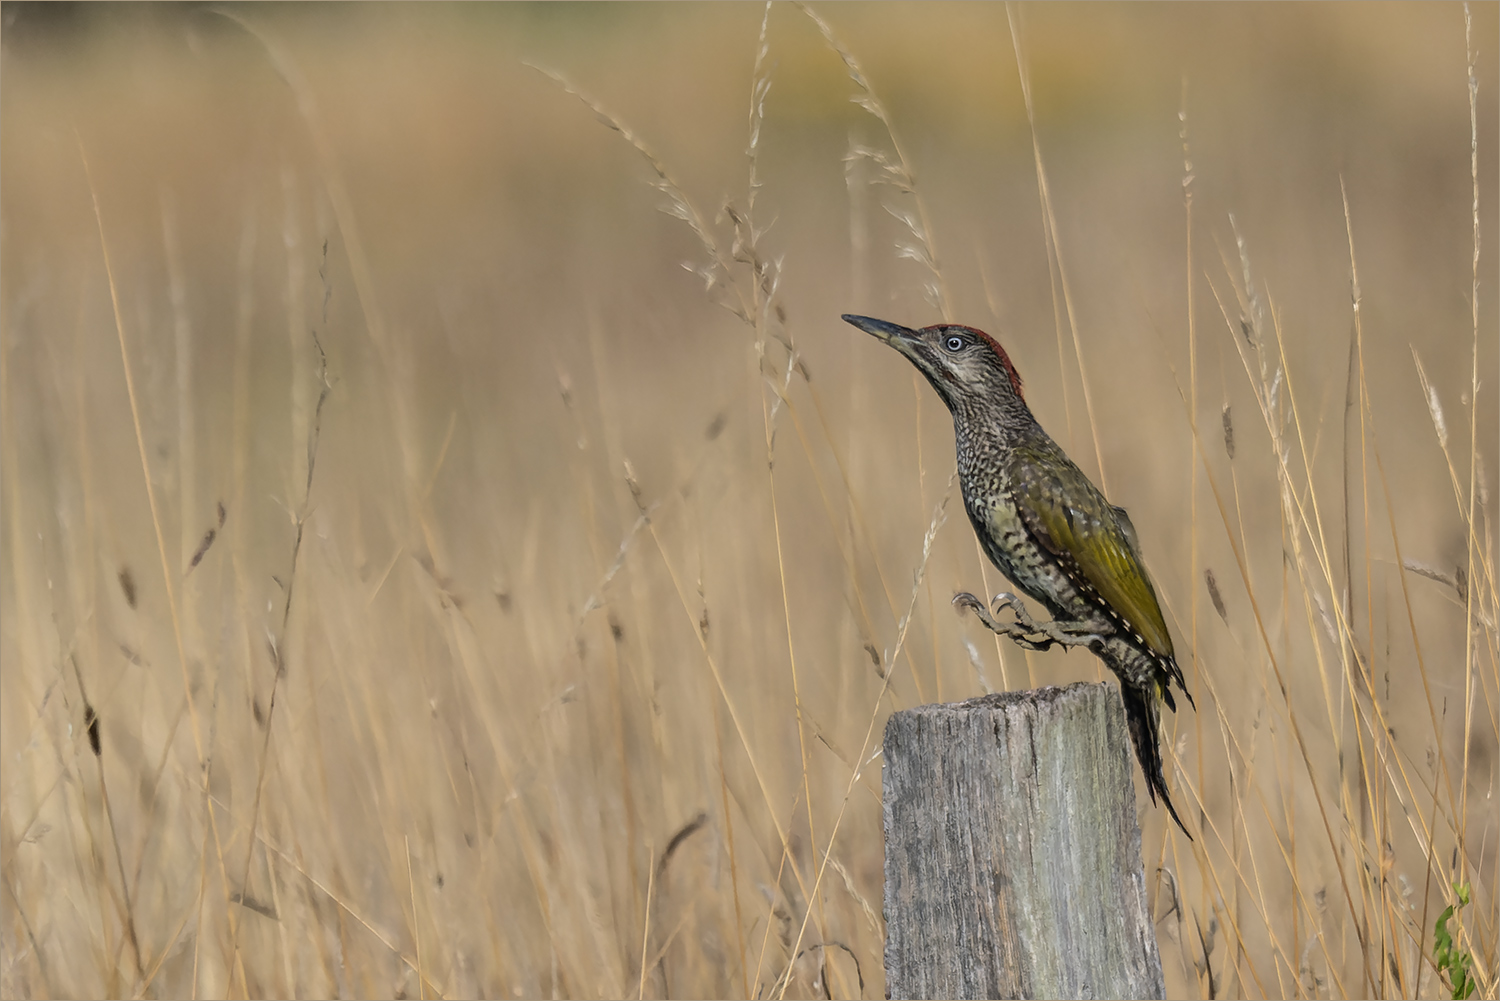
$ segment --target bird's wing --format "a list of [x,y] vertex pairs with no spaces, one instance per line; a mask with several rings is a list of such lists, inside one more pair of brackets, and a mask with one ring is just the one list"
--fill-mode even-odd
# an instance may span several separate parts
[[1123,509],[1112,507],[1084,474],[1054,446],[1046,455],[1030,454],[1023,448],[1017,450],[1010,477],[1019,496],[1021,519],[1038,543],[1055,557],[1073,582],[1123,619],[1156,655],[1173,656],[1172,641],[1152,585],[1134,541],[1134,529]]

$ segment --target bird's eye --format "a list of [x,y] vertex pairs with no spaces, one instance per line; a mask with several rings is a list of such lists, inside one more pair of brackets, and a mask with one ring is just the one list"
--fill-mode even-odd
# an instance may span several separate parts
[[959,336],[955,335],[949,337],[945,342],[946,349],[952,352],[956,352],[962,349],[964,345],[964,339]]

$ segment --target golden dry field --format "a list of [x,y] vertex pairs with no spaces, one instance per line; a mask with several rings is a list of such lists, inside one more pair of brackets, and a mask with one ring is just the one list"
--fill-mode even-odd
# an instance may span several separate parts
[[949,607],[955,591],[999,592],[957,500],[949,415],[907,362],[838,319],[853,311],[920,326],[947,317],[996,333],[1016,360],[1039,420],[1135,522],[1198,707],[1169,717],[1168,779],[1193,843],[1137,790],[1147,874],[1170,997],[1389,997],[1496,996],[1500,962],[1500,602],[1498,598],[1497,4],[787,4],[68,6],[4,4],[0,38],[0,993],[7,997],[884,997],[879,739],[891,710],[1108,674],[1086,653],[1027,654]]

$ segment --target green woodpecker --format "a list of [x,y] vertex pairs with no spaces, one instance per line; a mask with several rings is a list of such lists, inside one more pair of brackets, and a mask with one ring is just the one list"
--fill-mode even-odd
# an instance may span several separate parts
[[1005,350],[994,338],[972,327],[947,324],[911,329],[879,319],[845,314],[842,319],[898,350],[926,377],[953,415],[958,471],[966,511],[985,554],[1008,579],[1052,614],[1053,622],[1034,622],[1014,595],[997,595],[997,606],[1008,606],[1017,618],[1001,623],[973,595],[959,594],[954,603],[973,609],[989,628],[1031,649],[1082,646],[1092,650],[1118,678],[1134,749],[1153,802],[1159,797],[1180,828],[1187,832],[1168,795],[1160,754],[1160,703],[1176,710],[1171,684],[1175,683],[1192,704],[1155,591],[1143,564],[1135,531],[1124,509],[1113,506],[1037,422],[1023,396],[1021,378]]

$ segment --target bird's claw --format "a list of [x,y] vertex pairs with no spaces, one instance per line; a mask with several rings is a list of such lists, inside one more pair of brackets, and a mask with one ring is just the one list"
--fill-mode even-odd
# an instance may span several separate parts
[[1018,645],[1034,651],[1046,651],[1056,644],[1068,648],[1076,646],[1092,647],[1103,640],[1103,636],[1088,630],[1088,623],[1060,621],[1035,622],[1015,593],[997,594],[992,604],[998,609],[1009,608],[1016,619],[1011,622],[1000,622],[985,604],[968,592],[960,592],[953,597],[952,604],[973,610],[983,625],[998,635],[1006,636]]
[[971,593],[961,592],[954,596],[952,603],[956,606],[972,610],[984,626],[997,634],[1009,636],[1014,639],[1027,632],[1020,623],[1003,624],[997,620],[986,605]]

